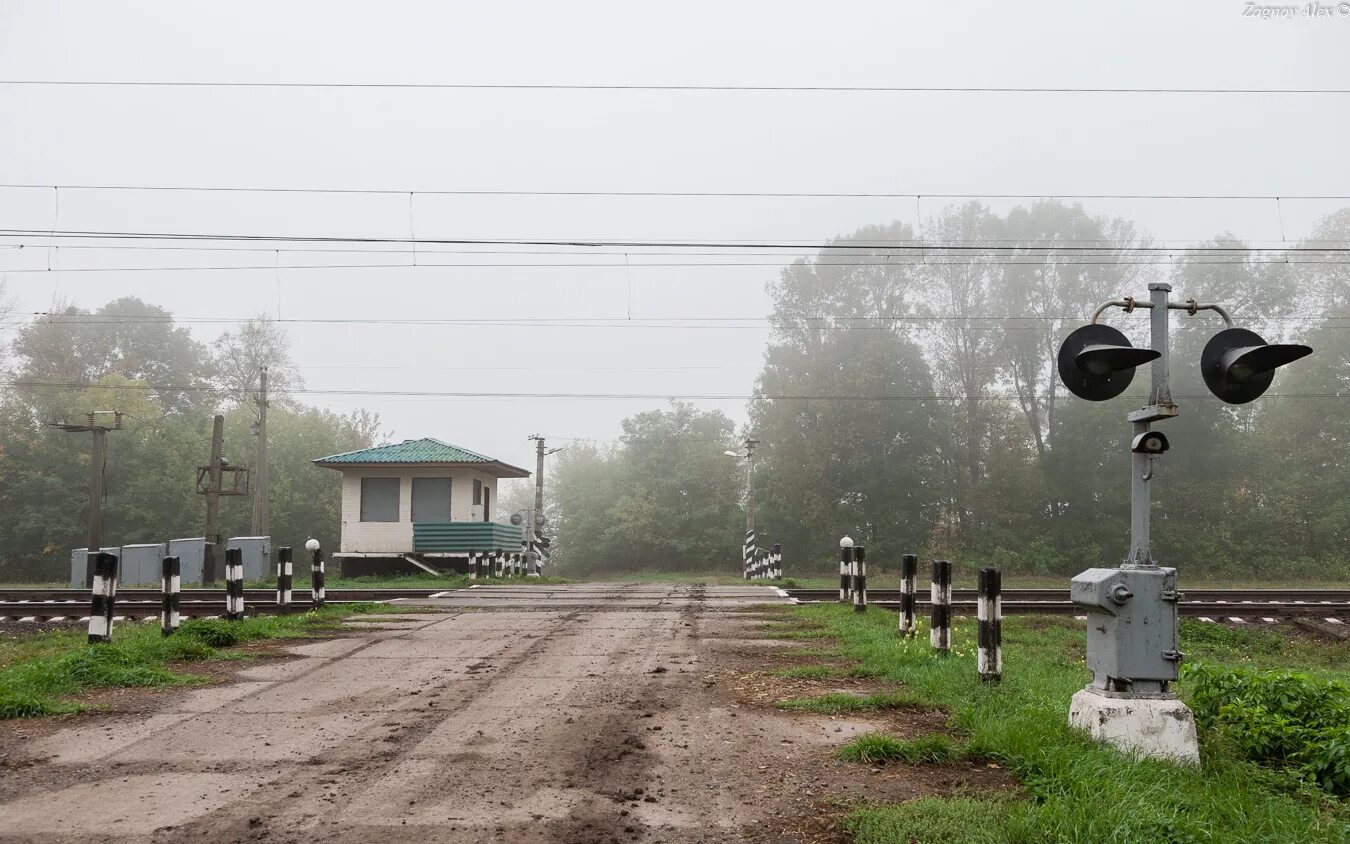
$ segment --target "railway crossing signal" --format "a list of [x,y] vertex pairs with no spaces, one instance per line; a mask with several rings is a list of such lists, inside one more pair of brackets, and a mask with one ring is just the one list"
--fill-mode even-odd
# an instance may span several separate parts
[[1094,323],[1077,328],[1062,343],[1058,357],[1058,369],[1061,379],[1069,391],[1078,397],[1093,401],[1103,401],[1118,396],[1127,388],[1133,379],[1136,367],[1158,358],[1161,354],[1154,350],[1133,348],[1125,334],[1110,326]]
[[1305,345],[1293,344],[1268,344],[1256,333],[1246,329],[1230,327],[1218,333],[1208,341],[1201,355],[1201,371],[1206,385],[1212,393],[1226,403],[1241,404],[1249,402],[1263,394],[1272,382],[1275,369],[1311,354],[1313,349]]
[[[1179,410],[1170,393],[1168,335],[1170,311],[1181,310],[1193,315],[1203,310],[1219,313],[1227,325],[1206,344],[1199,365],[1209,391],[1228,404],[1242,404],[1257,398],[1271,385],[1275,369],[1311,354],[1309,346],[1267,343],[1252,331],[1235,327],[1221,305],[1171,301],[1171,284],[1151,283],[1147,302],[1128,298],[1103,304],[1095,310],[1091,323],[1068,334],[1059,351],[1057,365],[1062,382],[1073,395],[1095,402],[1118,397],[1129,385],[1138,366],[1151,363],[1151,387],[1147,405],[1126,415],[1131,425],[1131,542],[1126,561],[1116,568],[1091,568],[1071,579],[1071,600],[1087,611],[1087,666],[1093,673],[1092,683],[1074,696],[1070,709],[1070,723],[1121,749],[1175,761],[1199,762],[1193,715],[1170,691],[1183,657],[1177,646],[1177,569],[1158,565],[1151,548],[1151,487],[1155,462],[1169,450],[1168,438],[1151,424],[1178,416]],[[1150,309],[1151,348],[1134,348],[1120,330],[1096,322],[1111,307]]]

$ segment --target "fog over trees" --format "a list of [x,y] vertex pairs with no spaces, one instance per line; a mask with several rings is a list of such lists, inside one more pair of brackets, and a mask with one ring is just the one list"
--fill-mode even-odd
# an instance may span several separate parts
[[[762,544],[783,543],[791,574],[826,573],[843,533],[869,545],[869,559],[885,567],[905,552],[1001,566],[1011,573],[1065,575],[1124,557],[1128,527],[1128,410],[1145,403],[1147,372],[1120,398],[1095,405],[1066,395],[1053,361],[1062,336],[1087,320],[1096,305],[1168,280],[1177,296],[1224,304],[1241,326],[1314,346],[1315,355],[1280,373],[1268,396],[1245,406],[1225,406],[1206,391],[1197,371],[1201,347],[1223,325],[1215,314],[1175,315],[1171,375],[1182,415],[1165,428],[1174,448],[1159,465],[1153,530],[1159,559],[1191,573],[1238,578],[1350,578],[1350,269],[1313,250],[1274,263],[1222,232],[1211,243],[1236,251],[1157,253],[1131,220],[1091,216],[1077,205],[1043,200],[1002,215],[977,202],[953,206],[917,228],[905,221],[865,227],[784,268],[770,289],[772,334],[743,431],[722,413],[680,401],[627,418],[619,442],[573,441],[549,463],[547,507],[561,574],[658,570],[738,571],[745,505],[744,463],[724,455],[750,433],[757,438],[758,521]],[[312,408],[284,393],[303,384],[289,362],[286,336],[273,321],[251,321],[207,348],[154,304],[124,297],[95,309],[57,308],[16,331],[2,359],[8,370],[0,396],[0,579],[63,579],[70,549],[84,545],[88,439],[49,426],[105,407],[127,412],[127,428],[110,436],[104,528],[110,544],[155,541],[202,533],[203,502],[193,489],[194,467],[205,462],[212,413],[226,414],[226,456],[235,463],[252,463],[257,373],[266,364],[278,392],[270,418],[273,534],[282,545],[315,535],[331,548],[338,534],[338,479],[309,463],[316,456],[374,445],[382,436],[377,410],[341,416]],[[1303,247],[1350,241],[1350,209],[1325,217]],[[249,529],[248,499],[226,499],[224,531],[235,536]],[[1147,319],[1113,310],[1105,318],[1142,343]],[[506,500],[529,504],[518,488]],[[546,419],[528,423],[548,434]]]
[[[850,533],[883,566],[906,551],[1001,567],[1012,573],[1068,575],[1089,565],[1118,563],[1126,553],[1128,526],[1128,411],[1147,402],[1147,371],[1116,400],[1094,404],[1069,396],[1058,382],[1054,358],[1061,339],[1104,301],[1144,291],[1150,281],[1169,281],[1177,296],[1225,304],[1237,321],[1271,339],[1296,338],[1313,346],[1316,355],[1280,373],[1269,396],[1245,406],[1226,406],[1207,392],[1198,373],[1199,350],[1223,324],[1212,313],[1178,317],[1173,323],[1171,376],[1182,416],[1165,426],[1174,448],[1158,466],[1153,539],[1161,560],[1192,573],[1250,578],[1350,577],[1350,415],[1342,406],[1350,388],[1350,272],[1311,251],[1298,263],[1268,263],[1225,234],[1212,241],[1239,251],[1170,257],[1130,251],[1149,242],[1128,220],[1091,217],[1078,206],[1044,200],[1001,217],[977,202],[951,208],[919,232],[906,223],[864,228],[784,270],[772,289],[774,334],[758,381],[749,429],[761,442],[758,452],[758,524],[762,544],[781,542],[797,573],[828,573],[838,537]],[[682,569],[695,565],[734,572],[739,566],[740,522],[725,520],[723,541],[703,559],[690,559],[687,545],[651,545],[653,536],[700,534],[707,524],[680,502],[717,493],[735,462],[719,455],[738,441],[719,414],[709,414],[698,436],[677,437],[691,411],[678,406],[663,414],[643,414],[646,427],[666,425],[671,464],[724,461],[724,469],[682,486],[670,476],[651,486],[636,455],[651,447],[628,432],[618,446],[563,454],[556,477],[560,557],[565,566]],[[1306,247],[1350,239],[1350,210],[1325,218]],[[1105,318],[1142,344],[1148,320],[1114,311]],[[923,239],[964,246],[960,249],[848,248]],[[997,249],[1004,243],[1097,247],[1066,255],[1029,248]],[[662,527],[651,534],[626,508],[649,513],[655,503]],[[619,488],[639,488],[646,495],[639,509]]]

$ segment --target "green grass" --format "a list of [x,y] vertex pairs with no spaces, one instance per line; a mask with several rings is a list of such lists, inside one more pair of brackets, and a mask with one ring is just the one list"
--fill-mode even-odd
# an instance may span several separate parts
[[171,664],[237,656],[221,649],[256,640],[310,636],[337,627],[341,619],[352,614],[388,610],[386,605],[371,603],[331,606],[305,614],[248,618],[238,623],[212,619],[186,620],[176,634],[164,638],[157,624],[121,624],[114,627],[112,643],[89,645],[85,630],[58,630],[6,642],[0,650],[0,719],[49,715],[79,711],[83,706],[70,698],[99,688],[172,686],[200,682],[198,677],[173,670]]
[[1006,844],[1013,840],[1006,831],[1013,802],[1007,798],[950,798],[926,797],[907,803],[890,806],[869,806],[854,811],[845,822],[845,828],[853,834],[856,844],[890,844],[894,842],[921,844]]
[[892,761],[898,761],[912,764],[923,763],[945,763],[969,757],[968,748],[955,742],[946,734],[928,734],[909,740],[900,740],[881,733],[870,733],[856,738],[845,744],[836,754],[841,760],[873,764]]
[[797,698],[780,701],[777,705],[782,709],[811,712],[830,715],[854,712],[877,711],[910,708],[924,704],[910,696],[899,693],[884,693],[862,696],[845,693],[833,692],[810,698]]
[[[952,654],[938,658],[928,645],[926,629],[910,640],[897,637],[893,613],[856,614],[849,608],[831,604],[798,608],[800,619],[813,626],[823,622],[837,643],[840,658],[903,690],[906,702],[945,709],[968,754],[998,761],[1020,781],[1025,797],[1008,801],[970,800],[968,808],[984,819],[967,827],[962,813],[949,810],[961,801],[918,801],[902,806],[859,809],[848,822],[861,842],[951,841],[1074,842],[1345,842],[1350,839],[1350,806],[1292,778],[1247,761],[1210,735],[1202,735],[1202,767],[1188,768],[1151,760],[1134,760],[1090,741],[1067,725],[1068,699],[1090,679],[1084,667],[1082,622],[1056,618],[1012,617],[1004,620],[1004,683],[981,685],[975,672],[974,622],[961,620],[954,629]],[[1239,665],[1308,669],[1345,680],[1350,672],[1350,645],[1285,640],[1276,634],[1189,623],[1182,625],[1182,649],[1197,659]],[[787,702],[794,708],[833,712],[862,709],[858,702],[827,695],[819,699]]]

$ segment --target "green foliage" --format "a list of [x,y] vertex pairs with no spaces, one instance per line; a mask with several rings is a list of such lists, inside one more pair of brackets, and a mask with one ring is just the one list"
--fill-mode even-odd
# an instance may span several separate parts
[[955,798],[925,797],[906,803],[888,806],[866,806],[852,812],[845,821],[844,828],[853,835],[855,844],[1005,844],[1013,840],[1005,830],[1011,803],[1008,799],[959,797]]
[[[204,509],[194,484],[196,466],[206,462],[214,412],[226,416],[225,455],[234,464],[251,464],[255,440],[247,430],[257,415],[244,387],[262,363],[271,363],[273,384],[287,381],[286,339],[273,322],[253,321],[222,340],[214,357],[162,309],[127,297],[110,303],[91,314],[74,308],[32,322],[19,331],[14,343],[15,381],[46,385],[0,389],[0,581],[67,581],[70,550],[85,545],[89,437],[67,434],[46,424],[54,420],[78,420],[91,410],[116,408],[124,412],[124,429],[109,435],[103,513],[104,534],[109,544],[148,542],[202,534]],[[370,445],[378,432],[378,419],[362,412],[342,417],[279,397],[272,401],[269,423],[272,530],[275,545],[301,545],[310,535],[335,548],[339,529],[340,492],[337,474],[311,464],[314,457]],[[250,532],[251,497],[229,497],[222,502],[222,532],[227,536]]]
[[255,617],[236,622],[217,620],[187,620],[173,636],[163,636],[158,625],[134,624],[116,626],[112,643],[88,645],[84,631],[61,631],[35,636],[29,641],[7,645],[0,653],[0,719],[40,716],[80,710],[80,706],[69,701],[70,696],[97,688],[170,686],[198,682],[195,676],[177,673],[170,664],[216,658],[227,658],[229,654],[218,649],[258,639],[296,637],[327,628],[345,616],[387,609],[387,605],[370,603],[327,607],[300,615]]
[[965,748],[955,743],[946,734],[928,734],[909,740],[900,740],[881,733],[872,733],[857,737],[844,745],[836,754],[841,760],[872,764],[891,761],[898,761],[912,764],[925,763],[944,763],[964,758],[968,755]]
[[739,572],[743,518],[733,505],[742,494],[744,465],[722,454],[736,445],[733,425],[721,411],[703,412],[686,403],[673,402],[669,409],[642,413],[623,421],[622,445],[612,451],[578,445],[563,452],[556,468],[554,490],[561,504],[556,519],[558,549],[553,558],[563,573],[584,575],[599,570],[616,572],[688,570],[691,562],[730,574]]
[[1350,687],[1343,682],[1319,680],[1299,672],[1260,672],[1247,669],[1226,669],[1211,665],[1195,664],[1186,666],[1187,696],[1201,730],[1212,730],[1236,747],[1245,757],[1260,762],[1291,766],[1300,776],[1335,794],[1350,795]]
[[910,708],[922,706],[922,702],[901,693],[885,693],[863,696],[834,692],[815,697],[789,699],[777,702],[779,708],[796,711],[805,711],[831,715],[853,712],[876,711]]
[[[984,816],[990,840],[1026,842],[1209,842],[1220,841],[1344,843],[1350,835],[1350,807],[1321,793],[1275,776],[1224,741],[1206,741],[1200,769],[1151,760],[1135,760],[1091,741],[1067,725],[1067,701],[1089,678],[1082,661],[1084,633],[1072,620],[1014,617],[1004,619],[1004,680],[996,686],[979,682],[975,668],[973,620],[959,620],[954,627],[952,654],[935,658],[922,628],[914,640],[897,637],[891,613],[858,613],[834,604],[797,608],[798,615],[809,624],[826,623],[838,644],[838,660],[870,670],[917,705],[944,708],[970,756],[993,759],[1015,778],[1025,799],[1010,800]],[[885,825],[892,808],[907,819],[904,807],[886,807],[886,815],[872,818],[872,826],[854,825],[860,840],[905,844],[937,833],[928,828]],[[1339,646],[1307,643],[1273,657],[1294,666],[1326,665]],[[1215,660],[1232,665],[1247,656],[1240,643],[1231,647],[1213,644]],[[1350,678],[1342,658],[1337,669],[1320,669],[1343,678]]]

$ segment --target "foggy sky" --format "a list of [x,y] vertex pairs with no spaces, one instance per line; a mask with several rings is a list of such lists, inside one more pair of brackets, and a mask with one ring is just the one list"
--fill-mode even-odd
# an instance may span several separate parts
[[[0,86],[0,182],[429,190],[787,191],[1008,194],[1350,194],[1346,174],[1350,95],[1054,94],[273,89]],[[1244,2],[1082,4],[710,3],[132,3],[0,1],[0,79],[342,82],[1265,88],[1350,88],[1350,18],[1266,20],[1244,17]],[[462,267],[294,269],[302,263],[412,263],[411,254],[51,250],[45,237],[0,239],[0,270],[41,269],[4,275],[21,311],[42,311],[61,299],[91,308],[128,294],[168,308],[181,318],[388,319],[765,317],[776,267],[643,267],[657,256],[541,257],[532,260],[608,262],[607,267]],[[366,237],[820,241],[871,224],[938,213],[942,200],[414,196],[77,191],[0,189],[0,228]],[[295,361],[311,389],[620,393],[749,393],[761,363],[768,326],[754,321],[738,326],[620,327],[289,325]],[[463,399],[305,395],[303,401],[341,411],[361,406],[379,412],[395,440],[432,435],[531,468],[529,435],[613,439],[623,416],[664,404],[658,400]],[[1261,243],[1304,237],[1316,218],[1346,203],[1192,201],[1084,201],[1089,212],[1125,216],[1156,240],[1185,242],[1226,231]],[[76,268],[248,266],[249,270],[80,273]],[[512,256],[443,254],[425,248],[418,262],[518,262]],[[699,401],[744,421],[744,400]],[[190,322],[195,337],[208,342],[229,325]]]

